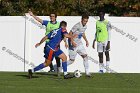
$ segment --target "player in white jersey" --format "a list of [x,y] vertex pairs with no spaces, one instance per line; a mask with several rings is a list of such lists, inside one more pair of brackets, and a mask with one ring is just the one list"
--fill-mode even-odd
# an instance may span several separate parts
[[86,25],[88,21],[89,17],[88,15],[83,15],[81,21],[82,22],[79,22],[73,26],[69,34],[72,35],[78,35],[75,39],[74,37],[74,42],[78,45],[75,47],[74,48],[71,44],[70,40],[68,40],[69,46],[69,56],[70,60],[66,63],[69,65],[72,64],[75,60],[77,53],[83,58],[83,62],[85,69],[86,76],[90,77],[91,75],[89,72],[89,67],[87,54],[82,42],[81,38],[83,37],[84,41],[85,39],[86,45],[88,48],[89,44],[85,34],[85,30],[87,29],[87,25]]

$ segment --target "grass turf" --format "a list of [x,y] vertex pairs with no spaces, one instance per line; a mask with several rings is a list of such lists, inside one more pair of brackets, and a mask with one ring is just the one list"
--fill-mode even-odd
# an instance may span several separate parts
[[69,79],[67,80],[63,79],[63,76],[59,77],[56,76],[56,74],[50,73],[51,74],[42,73],[38,73],[34,74],[34,78],[30,79],[27,78],[27,73],[21,72],[0,72],[0,93],[140,93],[140,78],[139,80],[140,74],[108,74],[110,73],[101,74],[95,73],[91,75],[94,77],[90,78],[86,78],[84,74],[83,75],[83,76],[79,78],[75,78]]

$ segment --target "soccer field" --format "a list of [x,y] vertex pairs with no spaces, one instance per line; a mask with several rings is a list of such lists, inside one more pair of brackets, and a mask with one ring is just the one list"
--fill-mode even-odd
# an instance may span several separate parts
[[93,76],[92,78],[88,78],[83,75],[82,77],[78,78],[66,79],[68,80],[63,79],[63,76],[59,77],[56,76],[56,74],[50,73],[51,74],[45,73],[38,73],[34,74],[34,78],[30,79],[27,78],[27,73],[21,72],[0,72],[0,93],[140,93],[140,74],[108,74],[110,73],[101,74],[95,73],[91,75]]

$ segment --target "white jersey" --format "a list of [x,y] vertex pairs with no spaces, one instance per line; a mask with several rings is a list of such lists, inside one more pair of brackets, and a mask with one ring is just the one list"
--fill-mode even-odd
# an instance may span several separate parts
[[84,27],[81,22],[79,22],[73,26],[71,30],[73,33],[73,35],[77,34],[79,36],[76,38],[74,38],[74,41],[77,45],[82,44],[82,40],[81,39],[84,32],[85,34],[85,31],[87,28],[86,24]]

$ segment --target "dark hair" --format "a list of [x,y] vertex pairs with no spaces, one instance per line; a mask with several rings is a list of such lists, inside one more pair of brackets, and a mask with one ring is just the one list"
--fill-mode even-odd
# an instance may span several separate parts
[[83,14],[82,17],[82,19],[89,19],[89,16],[87,14]]
[[60,27],[63,26],[67,26],[67,22],[63,21],[60,22]]
[[104,15],[105,14],[105,10],[104,9],[100,9],[98,12],[98,15],[101,11]]
[[56,19],[57,17],[57,16],[56,12],[51,12],[50,15],[51,17],[51,14],[54,14]]

